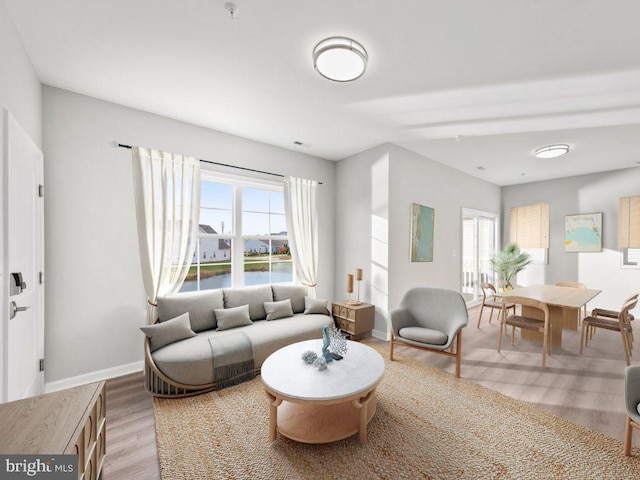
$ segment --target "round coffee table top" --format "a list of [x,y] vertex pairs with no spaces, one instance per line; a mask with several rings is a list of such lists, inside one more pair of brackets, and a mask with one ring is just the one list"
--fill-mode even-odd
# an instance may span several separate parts
[[320,339],[304,341],[289,345],[271,354],[264,362],[261,368],[262,383],[273,393],[292,399],[311,401],[328,401],[352,396],[358,393],[368,391],[381,380],[385,367],[384,360],[374,349],[358,342],[348,341],[348,350],[343,359],[327,363],[327,369],[321,370],[301,360],[302,354],[309,349],[321,356],[323,341]]

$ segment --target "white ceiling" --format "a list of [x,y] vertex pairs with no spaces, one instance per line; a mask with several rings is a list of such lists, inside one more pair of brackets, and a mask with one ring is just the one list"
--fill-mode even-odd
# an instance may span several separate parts
[[[314,1],[288,0],[235,0],[240,12],[231,20],[222,0],[4,0],[42,83],[328,159],[337,160],[388,141],[501,186],[586,173],[640,166],[640,0],[418,0]],[[363,78],[349,84],[329,82],[313,70],[311,54],[314,45],[327,36],[348,35],[362,43],[369,53],[369,66]],[[570,154],[554,160],[536,160],[534,149],[552,143],[570,144]]]

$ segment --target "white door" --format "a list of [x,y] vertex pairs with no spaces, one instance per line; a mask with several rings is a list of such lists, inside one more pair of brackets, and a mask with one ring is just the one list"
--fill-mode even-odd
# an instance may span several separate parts
[[10,401],[44,393],[44,375],[40,360],[44,358],[44,288],[43,284],[44,264],[43,186],[43,155],[7,110],[3,110],[4,161],[3,198],[3,308],[3,372],[3,401]]
[[483,298],[480,288],[481,283],[485,282],[494,283],[494,274],[490,262],[496,248],[498,223],[498,218],[497,214],[477,211],[463,208],[462,241],[462,293],[469,307]]

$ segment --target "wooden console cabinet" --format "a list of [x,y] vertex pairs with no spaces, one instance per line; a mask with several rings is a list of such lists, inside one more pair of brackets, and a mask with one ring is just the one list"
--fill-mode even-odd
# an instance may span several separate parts
[[375,309],[374,305],[363,303],[357,305],[353,305],[347,302],[337,302],[332,304],[332,314],[337,327],[347,334],[350,340],[359,340],[371,335],[371,332],[374,327]]
[[78,480],[97,480],[100,476],[104,462],[106,441],[106,395],[105,382],[99,382],[61,391],[7,403],[0,405],[0,454],[78,454]]

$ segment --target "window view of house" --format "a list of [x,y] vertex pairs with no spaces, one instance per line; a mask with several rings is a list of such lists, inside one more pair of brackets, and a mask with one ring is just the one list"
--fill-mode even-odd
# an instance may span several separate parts
[[[201,205],[198,244],[192,260],[192,265],[180,291],[205,290],[238,286],[288,282],[293,281],[293,270],[287,237],[283,192],[235,184],[203,180],[201,186]],[[242,253],[234,258],[233,251],[236,244]]]

